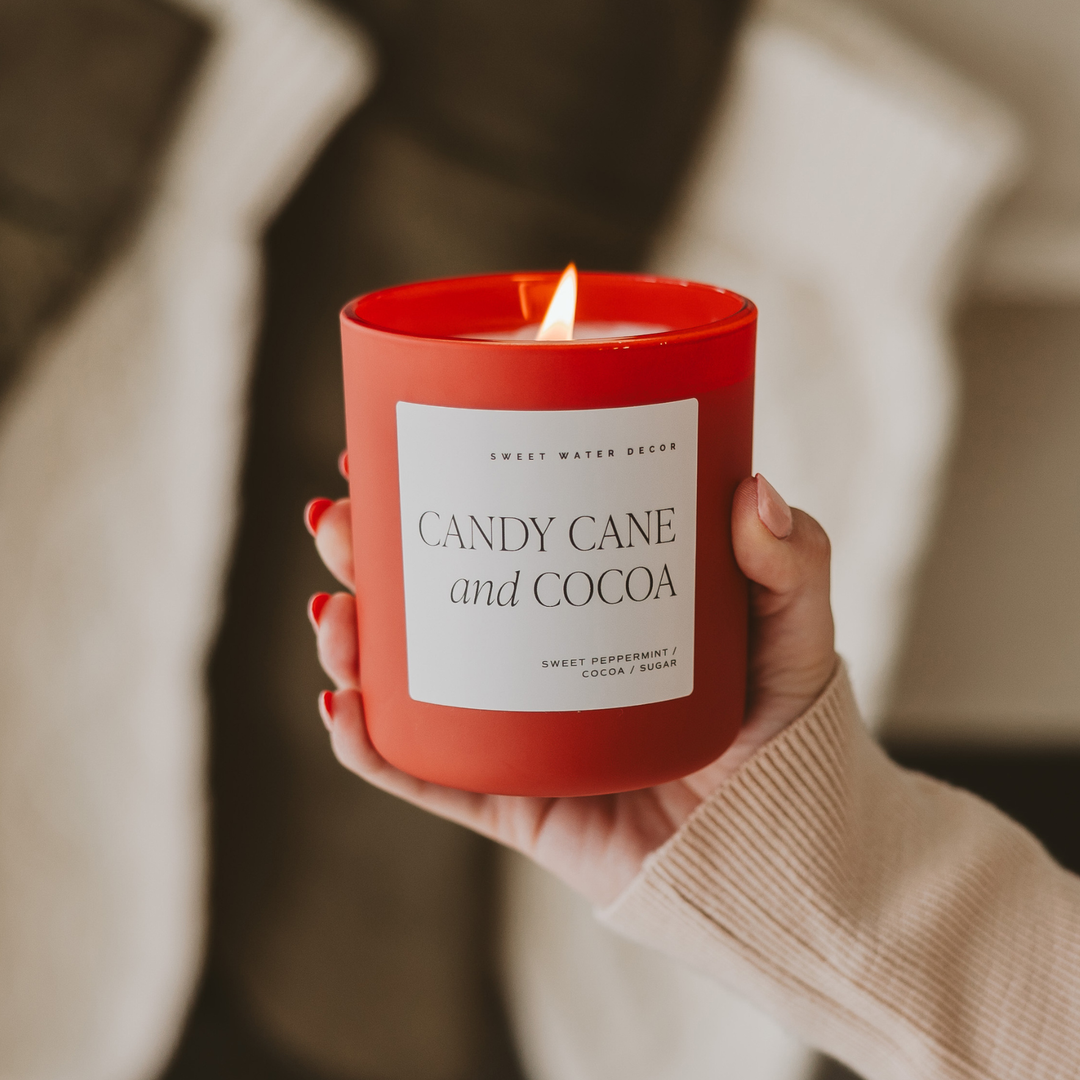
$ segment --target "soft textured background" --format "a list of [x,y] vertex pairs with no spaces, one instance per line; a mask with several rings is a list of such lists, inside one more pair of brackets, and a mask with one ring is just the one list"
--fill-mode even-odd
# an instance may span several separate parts
[[1080,509],[1080,74],[1080,12],[1071,1],[788,0],[750,7],[734,0],[336,0],[1,0],[0,5],[0,967],[0,1075],[29,1080],[252,1077],[256,1080],[654,1079],[794,1080],[819,1067],[779,1029],[728,994],[605,935],[576,901],[469,835],[371,791],[333,764],[313,704],[322,685],[303,611],[308,594],[328,584],[299,521],[307,497],[344,491],[334,467],[342,436],[336,309],[356,292],[410,278],[526,266],[657,267],[742,287],[763,304],[758,458],[783,491],[824,519],[838,540],[837,611],[864,703],[898,757],[980,790],[1030,825],[1074,868],[1080,763]]

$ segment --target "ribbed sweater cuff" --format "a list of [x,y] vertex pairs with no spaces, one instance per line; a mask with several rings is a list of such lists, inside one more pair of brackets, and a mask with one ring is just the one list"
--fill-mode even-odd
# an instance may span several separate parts
[[1080,894],[1077,879],[1057,867],[1027,833],[977,798],[895,766],[861,724],[845,670],[841,667],[814,707],[757,753],[700,807],[669,842],[651,856],[636,879],[599,917],[610,927],[639,942],[654,946],[728,983],[812,1043],[874,1079],[1072,1076],[1080,1069]]

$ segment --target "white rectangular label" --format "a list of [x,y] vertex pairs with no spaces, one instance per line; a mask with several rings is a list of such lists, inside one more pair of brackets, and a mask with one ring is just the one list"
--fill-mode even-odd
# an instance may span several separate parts
[[638,407],[572,411],[507,411],[460,409],[398,402],[397,413],[409,690],[415,700],[450,706],[502,711],[573,711],[621,707],[684,697],[693,691],[698,402],[690,399]]

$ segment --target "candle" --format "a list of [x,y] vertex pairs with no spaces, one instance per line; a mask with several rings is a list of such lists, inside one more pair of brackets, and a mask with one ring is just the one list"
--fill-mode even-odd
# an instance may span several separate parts
[[684,775],[718,756],[735,736],[742,720],[746,658],[746,588],[730,549],[730,506],[733,490],[750,469],[755,309],[747,299],[714,287],[642,276],[581,274],[577,307],[546,322],[555,336],[536,340],[558,279],[552,274],[509,274],[407,285],[371,294],[348,304],[341,315],[359,625],[361,693],[371,739],[387,760],[418,777],[470,790],[539,795],[591,794],[643,787]]

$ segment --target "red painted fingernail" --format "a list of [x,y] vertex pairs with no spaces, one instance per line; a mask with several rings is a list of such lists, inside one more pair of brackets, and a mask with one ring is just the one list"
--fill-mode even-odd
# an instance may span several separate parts
[[343,478],[347,480],[349,479],[348,450],[343,450],[339,456],[338,461],[338,469]]
[[333,500],[326,498],[315,498],[306,505],[304,512],[304,520],[307,528],[312,536],[316,535],[319,521],[324,514],[333,504]]
[[330,598],[330,594],[323,592],[315,593],[309,600],[308,605],[308,616],[314,628],[318,629],[323,611],[327,602]]
[[318,699],[318,706],[321,717],[325,727],[330,730],[333,724],[333,703],[334,695],[332,691],[327,690],[320,693]]
[[785,539],[791,534],[794,524],[792,512],[787,504],[765,478],[760,474],[756,474],[758,515],[762,522],[777,539]]

